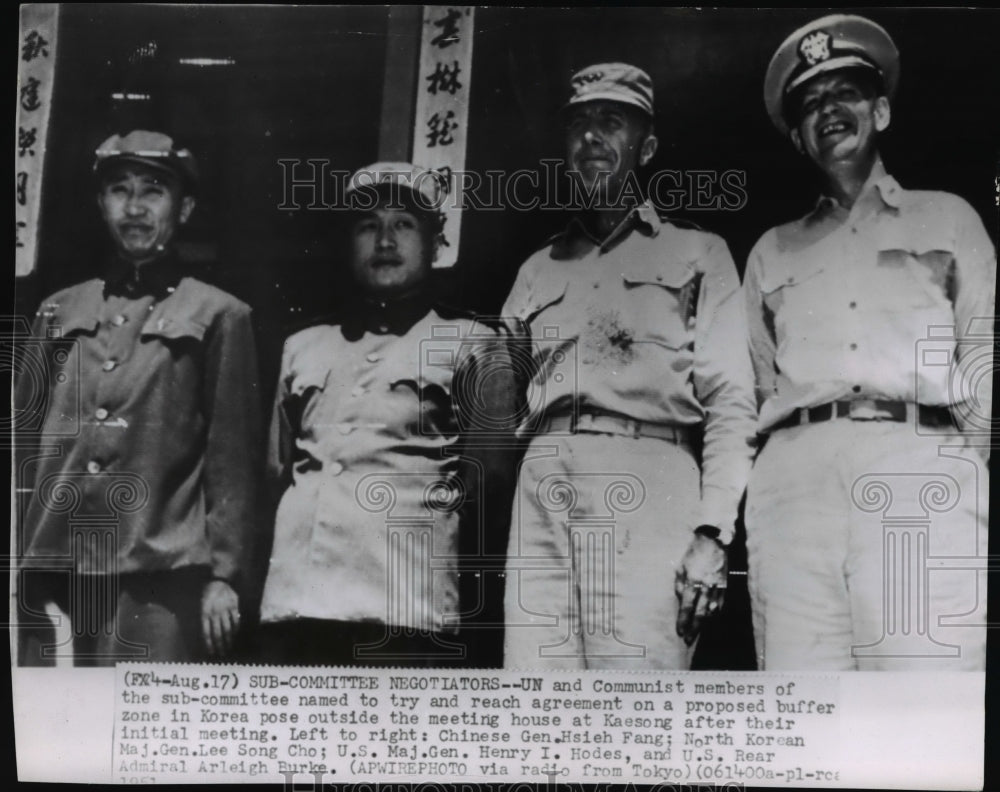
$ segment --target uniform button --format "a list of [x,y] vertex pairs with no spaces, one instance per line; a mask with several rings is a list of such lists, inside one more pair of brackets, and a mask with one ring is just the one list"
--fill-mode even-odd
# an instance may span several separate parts
[[357,386],[351,390],[351,395],[354,397],[360,397],[366,393],[366,388],[362,386]]
[[330,471],[332,475],[337,476],[343,472],[344,468],[343,464],[337,462],[333,462],[330,466]]
[[595,289],[599,288],[599,282],[595,282],[592,284]]
[[663,281],[663,277],[662,275],[658,275],[657,274],[656,279],[658,282],[662,282]]
[[861,391],[861,386],[859,385],[854,385],[851,390],[855,393],[860,393]]
[[87,463],[87,472],[93,475],[98,473],[101,471],[101,467],[100,463],[95,460],[92,460]]
[[343,435],[348,435],[354,430],[354,426],[348,423],[342,423],[337,425],[338,431]]
[[113,359],[107,359],[102,365],[103,371],[108,372],[112,371],[117,365],[117,361]]
[[388,332],[389,328],[388,325],[382,324],[378,325],[378,330],[383,333]]
[[852,343],[850,344],[850,348],[852,351],[856,351],[858,348],[858,344],[856,343]]
[[794,276],[788,276],[787,280],[786,278],[786,283],[790,284],[794,283]]
[[856,301],[851,301],[849,304],[849,308],[852,309],[856,309],[857,305]]
[[381,359],[379,355],[373,352],[366,355],[366,360],[371,363],[376,363]]
[[851,232],[856,234],[857,232],[857,228],[852,226],[851,228]]
[[112,319],[112,323],[116,326],[120,326],[124,325],[127,321],[127,317],[122,314],[118,314]]
[[108,417],[109,413],[107,409],[103,408],[98,408],[95,413],[96,418],[101,421],[104,421]]

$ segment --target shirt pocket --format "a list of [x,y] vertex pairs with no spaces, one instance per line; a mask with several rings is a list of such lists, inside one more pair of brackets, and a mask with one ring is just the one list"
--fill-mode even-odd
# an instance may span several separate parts
[[199,342],[203,341],[207,331],[207,326],[191,317],[183,317],[166,315],[158,316],[153,315],[147,320],[141,331],[141,337],[158,337],[168,342],[192,341]]
[[686,262],[679,261],[665,265],[661,262],[638,262],[623,268],[622,277],[625,290],[625,306],[640,341],[654,343],[673,350],[679,350],[693,343],[696,310],[701,274],[697,271],[694,261]]
[[416,355],[410,360],[398,360],[386,373],[389,401],[385,406],[385,414],[382,419],[398,429],[402,436],[434,436],[454,433],[455,421],[452,398],[453,380],[459,349],[455,348],[422,349],[419,362]]
[[811,263],[804,265],[799,261],[793,265],[775,266],[761,278],[762,300],[773,320],[776,339],[780,342],[791,332],[801,335],[807,328],[816,327],[825,307],[832,309],[835,301],[830,293],[827,279],[821,277],[825,272],[825,267]]
[[949,307],[952,301],[953,285],[954,247],[950,241],[919,230],[898,229],[880,239],[877,260],[878,285],[899,295],[904,302],[903,308],[922,309]]
[[545,320],[544,315],[547,310],[561,303],[565,296],[568,284],[564,281],[548,280],[543,279],[533,284],[530,296],[520,318],[530,334],[534,326],[544,324]]
[[317,426],[323,421],[320,413],[323,402],[328,397],[326,393],[330,370],[326,368],[311,365],[294,372],[287,382],[287,395],[284,400],[283,408],[290,425],[299,436],[315,438]]

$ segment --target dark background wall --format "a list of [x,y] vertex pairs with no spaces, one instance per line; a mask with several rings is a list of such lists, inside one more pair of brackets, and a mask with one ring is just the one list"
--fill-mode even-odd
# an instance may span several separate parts
[[[327,159],[333,168],[351,170],[376,161],[385,53],[400,43],[387,37],[387,7],[134,6],[105,4],[66,4],[61,9],[56,83],[46,169],[38,272],[16,286],[17,313],[32,314],[45,293],[97,274],[107,245],[97,214],[91,175],[93,150],[110,133],[140,127],[165,128],[197,153],[205,180],[198,208],[185,233],[184,253],[202,276],[252,304],[257,318],[265,395],[271,390],[285,332],[333,309],[346,292],[332,234],[337,214],[324,209],[280,211],[285,185],[280,159]],[[744,171],[747,203],[736,211],[700,210],[688,205],[673,213],[724,236],[741,271],[753,242],[769,227],[805,213],[816,200],[816,175],[769,123],[762,101],[762,79],[773,50],[796,27],[821,14],[817,11],[483,8],[476,10],[467,168],[475,171],[538,169],[543,159],[561,157],[563,144],[557,109],[566,100],[569,75],[589,63],[622,59],[647,69],[654,80],[660,149],[648,169]],[[905,187],[942,189],[962,194],[979,212],[997,239],[996,177],[1000,169],[1000,61],[995,57],[1000,15],[991,11],[885,9],[859,12],[887,27],[902,53],[901,82],[883,152],[888,167]],[[458,267],[441,275],[441,293],[476,311],[497,312],[522,260],[567,220],[563,211],[466,211]],[[744,592],[733,591],[724,622],[704,638],[700,663],[752,667]],[[183,66],[179,58],[232,59],[227,66]],[[482,634],[481,661],[496,654],[498,634]],[[115,101],[114,92],[149,94],[149,102]]]

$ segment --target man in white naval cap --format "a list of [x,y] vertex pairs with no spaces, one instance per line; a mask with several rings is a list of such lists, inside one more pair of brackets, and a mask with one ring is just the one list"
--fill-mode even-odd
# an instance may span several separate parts
[[[277,509],[273,547],[261,608],[260,657],[270,662],[337,665],[433,667],[466,663],[467,647],[455,641],[463,616],[458,575],[461,547],[477,546],[475,535],[467,545],[459,531],[486,531],[509,510],[509,494],[501,509],[491,502],[492,495],[502,499],[513,465],[495,447],[512,415],[513,381],[501,327],[492,327],[440,303],[432,291],[431,267],[438,250],[443,196],[439,174],[409,163],[381,162],[355,172],[345,193],[350,209],[342,213],[343,250],[357,293],[342,316],[291,335],[285,344],[270,434],[269,469]],[[465,603],[466,616],[483,603]]]
[[791,34],[772,57],[764,82],[764,100],[774,125],[823,176],[823,195],[805,217],[767,231],[750,254],[744,286],[760,413],[759,431],[769,436],[750,477],[746,513],[753,620],[759,665],[765,669],[983,669],[985,650],[985,571],[976,571],[986,553],[989,431],[995,251],[974,209],[954,194],[904,189],[885,169],[879,146],[890,123],[900,59],[892,39],[881,26],[858,16],[834,15],[818,19]]
[[754,425],[752,379],[737,272],[725,242],[718,236],[670,222],[632,190],[637,170],[652,159],[658,144],[653,129],[653,84],[647,72],[626,63],[604,63],[587,67],[572,76],[570,100],[564,109],[566,160],[581,198],[573,221],[522,264],[502,314],[531,339],[533,363],[523,435],[531,439],[520,474],[510,533],[505,594],[505,666],[512,668],[688,668],[700,626],[720,609],[727,583],[727,550],[751,462]]

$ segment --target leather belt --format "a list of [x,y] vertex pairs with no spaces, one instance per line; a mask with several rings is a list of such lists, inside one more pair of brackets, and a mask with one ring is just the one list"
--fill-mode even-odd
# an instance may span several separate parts
[[689,427],[676,426],[635,420],[619,414],[588,410],[582,411],[577,415],[567,414],[559,414],[545,417],[540,423],[538,431],[542,433],[563,434],[587,433],[621,435],[635,438],[644,437],[659,439],[681,445],[691,443],[692,431]]
[[816,407],[798,409],[789,416],[771,427],[770,432],[782,429],[813,423],[825,422],[834,418],[847,418],[857,421],[888,421],[904,423],[915,420],[922,425],[930,427],[944,427],[954,425],[950,410],[944,407],[935,407],[908,402],[871,399],[859,399],[831,402]]

